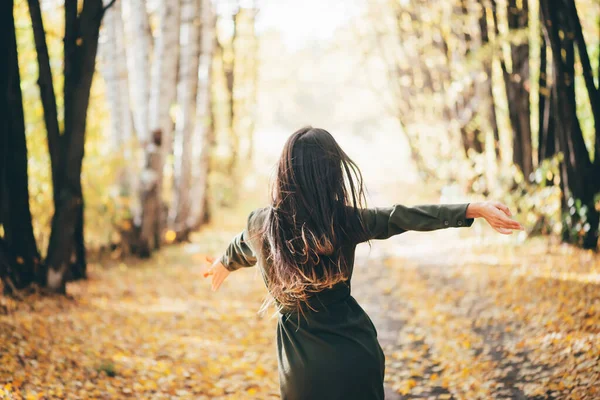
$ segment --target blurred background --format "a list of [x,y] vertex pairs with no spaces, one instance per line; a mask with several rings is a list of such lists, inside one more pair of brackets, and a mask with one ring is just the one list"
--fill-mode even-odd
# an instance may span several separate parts
[[108,251],[147,257],[164,243],[186,240],[220,210],[268,201],[268,181],[285,139],[295,130],[307,124],[328,129],[362,168],[372,195],[397,190],[388,201],[409,202],[424,198],[448,201],[485,196],[509,203],[532,235],[554,235],[584,248],[597,249],[600,181],[599,132],[600,98],[598,87],[600,6],[597,1],[457,0],[443,2],[396,0],[308,1],[150,0],[64,2],[53,0],[15,0],[4,3],[3,42],[10,57],[5,61],[5,131],[2,156],[2,248],[7,257],[3,275],[19,288],[35,282],[48,286],[48,268],[55,270],[57,290],[64,290],[65,280],[85,276],[85,251]]
[[[185,336],[175,325],[177,310],[203,309],[212,324],[227,323],[227,316],[215,316],[194,298],[211,302],[194,269],[207,253],[218,256],[233,233],[243,228],[249,211],[269,202],[269,182],[284,142],[296,130],[307,124],[329,130],[364,172],[370,206],[493,199],[507,203],[527,229],[494,248],[482,247],[489,232],[479,223],[469,231],[469,241],[439,232],[417,244],[411,237],[376,256],[377,263],[390,266],[380,277],[360,278],[374,283],[371,306],[379,328],[394,281],[413,303],[395,309],[432,308],[434,312],[401,316],[405,322],[420,314],[408,352],[420,348],[422,328],[444,343],[456,336],[461,353],[447,353],[446,372],[455,368],[456,383],[474,375],[481,384],[486,379],[460,369],[477,364],[465,355],[484,335],[486,349],[507,337],[524,348],[538,349],[554,328],[568,336],[558,355],[582,345],[591,354],[599,349],[589,334],[598,331],[598,245],[600,210],[600,1],[594,0],[3,0],[0,5],[0,124],[0,275],[4,294],[67,292],[82,302],[63,318],[78,318],[64,342],[31,343],[46,336],[27,335],[33,308],[60,317],[66,303],[32,303],[20,318],[4,320],[0,335],[12,353],[0,354],[0,378],[14,375],[41,348],[60,348],[67,353],[82,334],[75,328],[93,314],[106,321],[92,336],[102,352],[122,340],[118,329],[149,325],[132,333],[150,335],[161,311],[171,313],[160,328]],[[498,287],[506,289],[506,320],[515,321],[514,333],[535,319],[541,332],[524,331],[510,335],[503,324],[462,337],[472,313],[461,306],[443,317],[455,331],[439,333],[437,319],[451,297],[469,293],[482,305]],[[89,367],[92,375],[71,382],[97,379],[96,373],[126,378],[136,350],[117,349],[104,359],[92,352],[72,361]],[[241,320],[258,307],[233,302],[223,307]],[[263,286],[224,288],[254,301]],[[258,383],[267,378],[269,390],[276,391],[276,376],[264,370],[251,372]],[[271,343],[264,325],[252,326],[254,343]],[[394,389],[403,393],[418,384],[399,373]],[[246,394],[266,398],[260,383],[231,390]],[[213,329],[191,313],[186,320],[196,329]],[[190,357],[208,357],[202,339],[198,340]],[[593,396],[589,388],[599,379],[597,370],[586,375],[590,384],[579,394]],[[441,393],[476,398],[460,385]],[[52,331],[51,317],[40,314],[40,332]],[[29,351],[22,350],[13,330],[28,338]],[[152,379],[139,383],[147,393],[157,393]],[[435,263],[442,269],[412,268],[410,263]],[[19,307],[2,298],[0,311]],[[141,321],[133,308],[157,319]],[[10,380],[13,389],[25,384],[36,381]],[[438,295],[441,306],[421,303]],[[132,273],[127,267],[138,262],[145,267]],[[555,365],[576,365],[557,356]],[[215,370],[205,367],[201,373],[221,377]],[[450,268],[458,258],[469,264]],[[453,261],[448,254],[459,248],[459,256]],[[563,368],[552,377],[574,373]],[[534,301],[518,296],[541,295]],[[154,360],[161,356],[151,352],[145,356]],[[161,363],[151,371],[162,375]],[[22,371],[38,371],[36,363]],[[143,364],[136,373],[150,370]]]

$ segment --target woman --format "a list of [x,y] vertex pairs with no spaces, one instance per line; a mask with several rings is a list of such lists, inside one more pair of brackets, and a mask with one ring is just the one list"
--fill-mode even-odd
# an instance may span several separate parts
[[271,298],[279,311],[277,342],[281,397],[285,400],[383,399],[384,355],[378,342],[376,329],[368,316],[351,295],[351,281],[356,245],[374,239],[384,239],[408,231],[428,231],[452,227],[470,227],[476,217],[484,217],[492,227],[501,233],[508,234],[523,227],[511,218],[507,206],[494,202],[407,207],[400,205],[384,208],[365,208],[362,177],[356,165],[340,147],[330,133],[322,129],[307,127],[295,132],[288,140],[279,161],[271,206],[253,211],[248,218],[247,228],[233,239],[223,256],[218,259],[204,275],[212,275],[212,289],[216,291],[231,271],[258,264]]

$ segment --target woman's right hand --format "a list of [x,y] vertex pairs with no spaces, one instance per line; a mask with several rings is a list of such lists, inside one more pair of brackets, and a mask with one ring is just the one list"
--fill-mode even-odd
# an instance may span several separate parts
[[502,234],[511,234],[515,230],[524,230],[524,227],[518,222],[512,219],[512,214],[509,208],[502,203],[495,201],[487,201],[485,202],[480,202],[470,203],[467,208],[466,217],[469,218],[484,218],[493,229]]
[[206,261],[212,265],[203,271],[202,270],[202,274],[206,279],[208,276],[212,276],[211,285],[212,290],[216,292],[223,282],[228,276],[230,273],[220,261],[215,259],[211,257],[206,257]]

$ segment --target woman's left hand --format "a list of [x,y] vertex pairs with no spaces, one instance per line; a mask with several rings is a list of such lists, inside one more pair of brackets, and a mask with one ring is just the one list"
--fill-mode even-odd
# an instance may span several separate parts
[[220,261],[213,258],[206,256],[206,261],[212,265],[203,272],[204,277],[212,276],[211,289],[214,291],[218,290],[218,289],[230,273]]

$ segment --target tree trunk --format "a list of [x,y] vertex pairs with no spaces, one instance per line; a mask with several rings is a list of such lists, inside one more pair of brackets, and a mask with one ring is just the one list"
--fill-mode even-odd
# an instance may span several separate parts
[[[553,1],[541,0],[541,8],[546,36],[552,49],[554,78],[553,99],[553,113],[556,130],[558,149],[564,155],[561,164],[561,182],[563,186],[563,211],[566,216],[563,223],[566,230],[564,238],[575,241],[582,235],[582,245],[586,248],[597,248],[598,238],[598,226],[600,219],[600,213],[595,209],[594,198],[595,194],[600,190],[600,171],[597,165],[593,165],[584,141],[579,121],[577,117],[574,86],[575,80],[575,59],[573,26],[569,14],[570,5],[567,0]],[[585,219],[578,213],[571,212],[572,206],[577,204],[578,200],[586,209]]]
[[[484,133],[481,128],[481,124],[476,121],[478,107],[480,107],[479,90],[477,79],[478,72],[468,69],[465,75],[460,78],[464,81],[464,88],[457,104],[461,136],[463,141],[463,145],[467,158],[469,158],[469,148],[478,154],[482,154],[485,150]],[[460,7],[463,21],[461,25],[461,35],[464,41],[464,61],[468,60],[473,52],[481,48],[481,38],[478,36],[474,36],[469,32],[477,32],[469,27],[470,19],[470,13],[469,0],[460,0]]]
[[201,7],[201,0],[182,0],[182,15],[181,58],[179,74],[179,82],[177,88],[177,96],[180,109],[179,115],[176,121],[176,148],[175,153],[179,154],[177,168],[175,191],[175,203],[173,219],[174,227],[178,240],[187,240],[191,228],[190,213],[190,192],[192,188],[192,159],[195,128],[196,104],[201,33],[200,29]]
[[[497,161],[500,161],[500,141],[497,121],[496,106],[493,93],[492,65],[493,57],[485,55],[482,61],[482,68],[486,78],[485,81],[479,82],[483,95],[489,100],[489,104],[486,100],[485,107],[487,111],[485,114],[487,120],[492,131],[494,146],[493,146]],[[488,26],[486,7],[483,0],[478,0],[481,14],[479,17],[479,23],[482,47],[491,46],[490,39],[490,31],[495,31]]]
[[58,202],[57,196],[60,189],[58,176],[60,152],[60,136],[57,107],[48,51],[46,42],[45,33],[39,0],[28,0],[29,9],[36,48],[39,74],[38,83],[40,90],[40,95],[44,112],[44,119],[47,132],[47,139],[51,165],[54,205]]
[[[235,48],[236,40],[238,32],[237,25],[240,8],[238,3],[235,11],[232,16],[233,31],[230,44],[229,49],[222,49],[222,53],[223,68],[225,76],[228,95],[229,122],[230,148],[230,159],[227,168],[230,177],[236,176],[236,168],[239,156],[239,140],[238,133],[236,129],[236,107],[235,84],[236,57]],[[226,56],[226,51],[229,51],[229,57]]]
[[31,283],[40,280],[40,259],[33,231],[29,203],[27,161],[27,152],[22,98],[13,12],[13,0],[6,0],[0,6],[0,53],[5,55],[4,62],[0,63],[0,201],[0,220],[4,233],[0,250],[0,276],[5,284],[5,292],[25,287]]
[[[513,163],[519,167],[526,179],[533,171],[533,153],[531,135],[529,89],[529,44],[527,42],[518,44],[511,44],[511,71],[509,71],[505,62],[501,62],[508,102],[509,114],[513,131]],[[528,0],[522,0],[520,8],[516,0],[509,0],[507,9],[509,30],[519,30],[528,28]]]
[[145,258],[150,257],[152,251],[160,247],[160,221],[159,217],[161,210],[159,187],[158,180],[159,176],[157,172],[162,166],[161,145],[162,147],[162,134],[160,130],[155,130],[152,135],[152,140],[148,141],[144,149],[145,157],[145,164],[141,173],[140,186],[140,200],[142,212],[139,227],[139,237],[135,246],[136,252],[140,257]]
[[540,50],[540,62],[539,85],[539,99],[538,104],[539,110],[538,159],[539,163],[546,159],[553,157],[556,153],[556,139],[554,127],[554,119],[551,114],[553,101],[552,94],[552,88],[548,81],[551,71],[551,65],[548,64],[547,49],[547,42],[545,37],[542,33],[540,40],[541,41]]
[[132,9],[138,12],[131,12],[132,22],[132,31],[131,36],[135,44],[133,54],[131,75],[132,95],[135,104],[134,111],[134,120],[139,141],[143,149],[144,159],[138,187],[141,210],[136,213],[135,221],[139,234],[135,247],[140,257],[149,257],[152,251],[160,247],[160,229],[161,201],[162,157],[163,133],[160,129],[149,130],[150,118],[149,114],[150,98],[151,66],[150,59],[151,43],[152,39],[145,2],[141,0],[132,0]]
[[180,20],[180,0],[163,0],[160,5],[159,10],[158,33],[154,49],[154,54],[152,66],[152,82],[150,94],[150,126],[152,130],[161,132],[161,142],[160,159],[155,162],[157,181],[158,209],[157,224],[159,233],[163,231],[166,215],[163,208],[167,207],[162,198],[165,168],[172,169],[169,156],[172,152],[173,134],[173,121],[170,114],[171,107],[176,101],[179,52]]
[[581,24],[579,19],[575,1],[568,1],[566,4],[569,22],[571,29],[574,34],[575,42],[577,46],[579,58],[581,63],[582,73],[588,94],[590,105],[595,123],[595,149],[594,164],[600,171],[600,84],[598,88],[594,82],[594,76],[590,61],[586,43],[584,38]]
[[176,101],[176,93],[179,53],[180,25],[180,0],[164,0],[160,8],[158,34],[154,51],[154,58],[152,66],[152,88],[150,94],[150,125],[152,130],[161,129],[164,157],[171,155],[172,149],[174,124],[170,114],[170,108]]
[[212,105],[212,93],[211,89],[212,75],[213,54],[215,43],[215,29],[216,19],[209,0],[202,0],[202,22],[200,68],[196,115],[196,132],[197,144],[194,148],[198,150],[194,156],[199,161],[194,169],[194,181],[192,187],[192,196],[193,200],[190,212],[191,216],[191,230],[196,230],[207,221],[208,211],[208,179],[210,168],[210,155],[212,151],[213,134],[211,109]]
[[[106,12],[103,23],[104,40],[99,49],[103,61],[102,66],[102,72],[106,87],[106,98],[110,117],[109,134],[112,152],[121,156],[126,166],[133,162],[132,151],[133,127],[131,111],[129,100],[129,91],[126,53],[125,48],[121,1],[116,1],[112,7]],[[121,196],[130,197],[134,192],[135,182],[130,170],[122,165],[118,173],[119,192]]]
[[136,132],[141,143],[145,143],[150,140],[151,132],[149,127],[150,69],[150,57],[152,36],[149,24],[149,20],[145,0],[131,0],[130,7],[131,32],[130,35],[133,42],[132,51],[132,60],[131,64],[132,69],[129,74],[131,78],[134,122]]
[[117,2],[111,9],[107,11],[104,19],[103,40],[99,47],[99,54],[102,60],[101,69],[105,84],[105,89],[106,99],[110,116],[109,132],[110,146],[112,151],[118,153],[122,152],[124,135],[122,131],[124,122],[122,118],[124,114],[120,111],[124,108],[129,108],[129,104],[123,102],[120,86],[122,82],[120,74],[122,72],[119,67],[127,60],[119,59],[120,51],[120,39],[117,32],[117,26],[121,20],[120,11],[120,2]]
[[77,2],[73,0],[66,0],[65,6],[64,73],[64,121],[65,129],[61,139],[61,150],[59,170],[59,186],[58,201],[52,221],[52,229],[49,242],[46,262],[48,266],[47,287],[54,291],[64,293],[71,259],[73,252],[79,253],[83,250],[83,200],[81,184],[81,172],[84,150],[87,112],[97,52],[99,30],[104,11],[102,0],[86,0],[78,15]]

